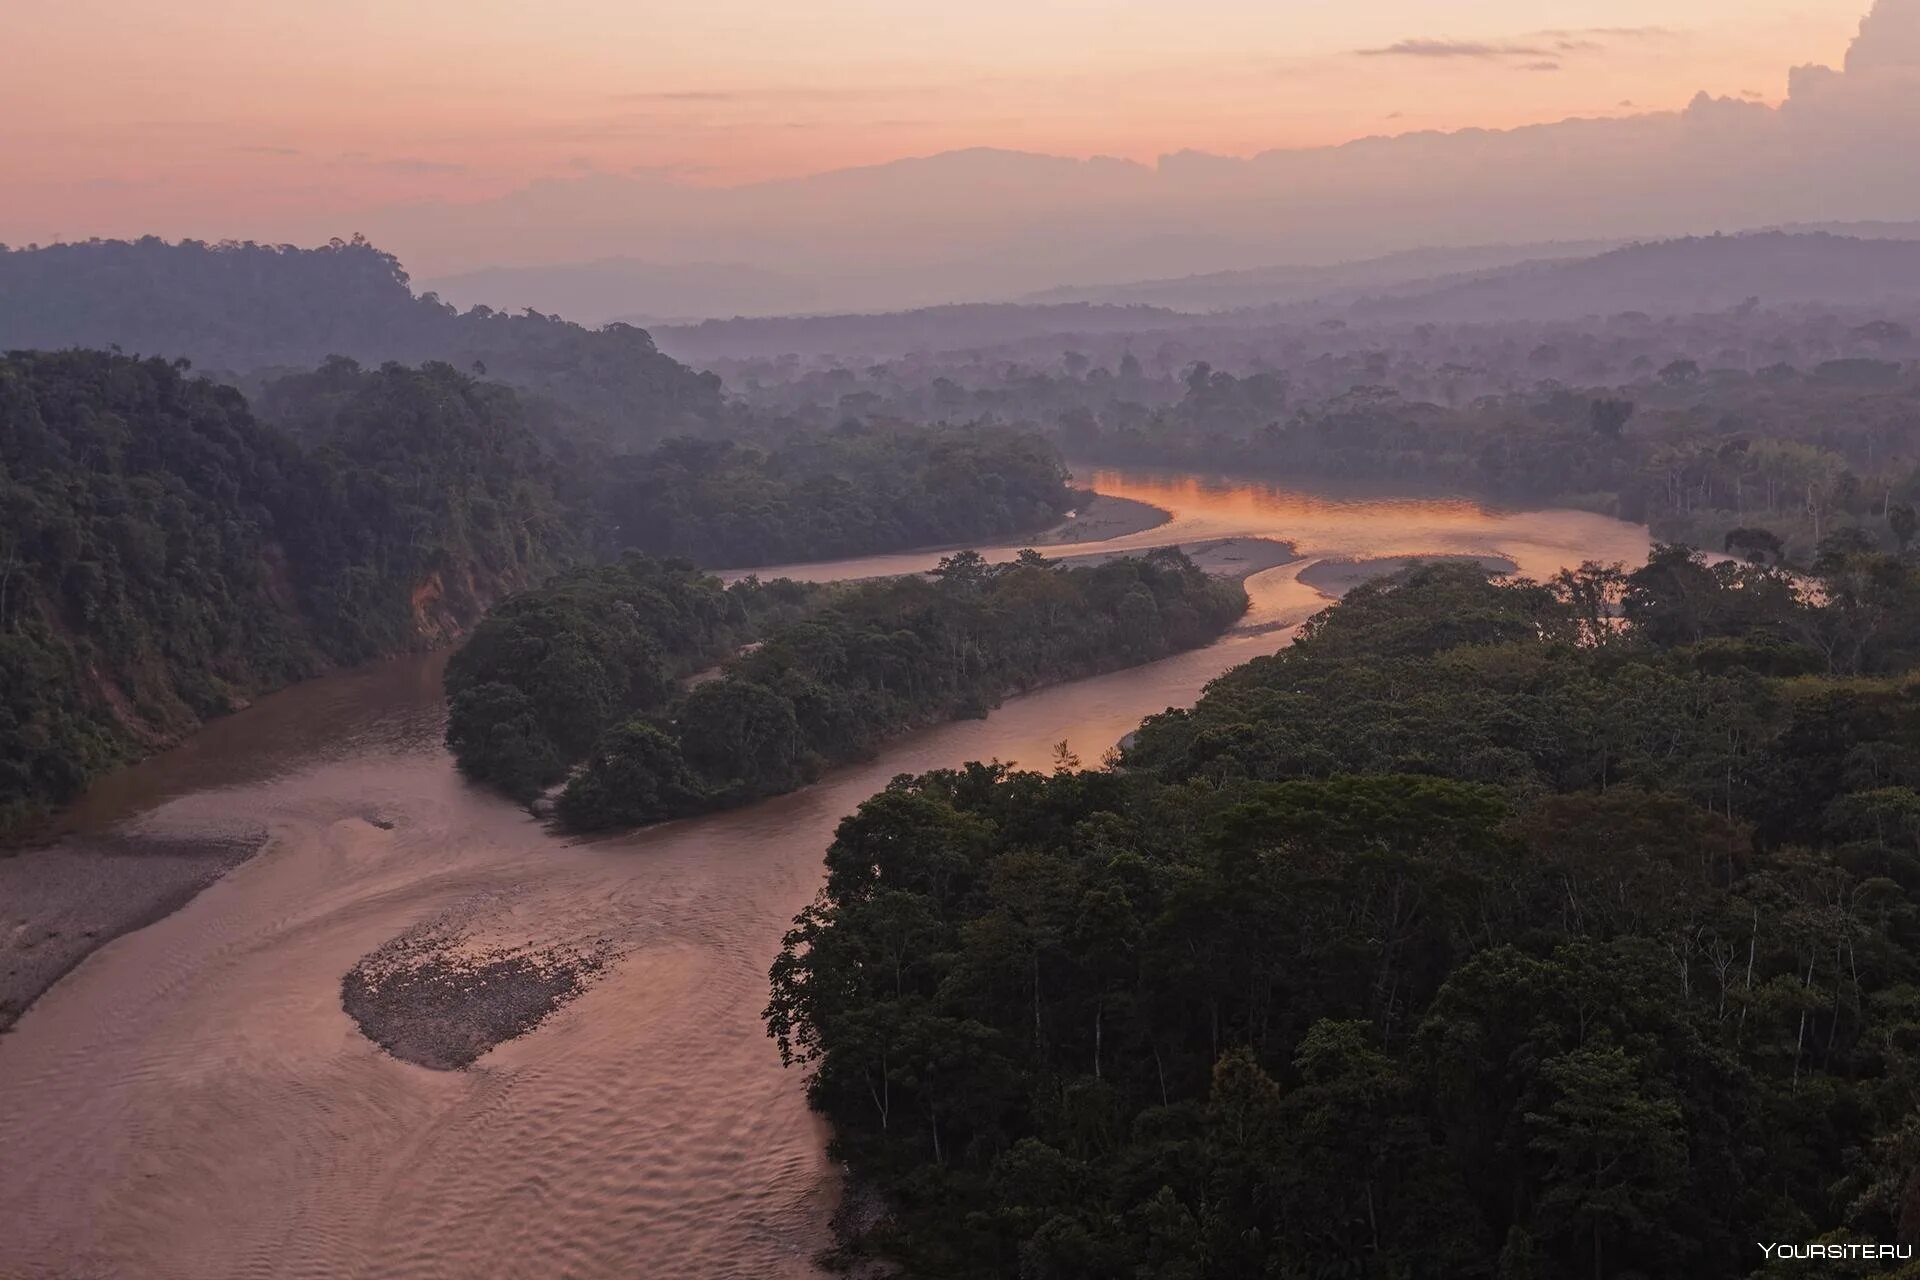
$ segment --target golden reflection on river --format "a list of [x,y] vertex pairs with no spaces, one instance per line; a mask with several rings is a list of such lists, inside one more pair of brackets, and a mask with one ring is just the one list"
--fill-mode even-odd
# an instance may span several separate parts
[[[272,833],[267,848],[167,918],[105,946],[48,992],[0,1042],[0,1277],[781,1277],[814,1275],[837,1185],[798,1073],[782,1071],[760,1024],[767,966],[791,917],[818,890],[821,856],[837,820],[896,774],[992,758],[1042,764],[1061,738],[1092,760],[1150,713],[1192,701],[1214,675],[1285,642],[1284,630],[1326,602],[1297,579],[1305,560],[1255,576],[1248,623],[1209,649],[1014,700],[987,718],[920,733],[801,792],[738,811],[590,844],[557,839],[512,805],[462,784],[439,744],[438,658],[404,659],[292,689],[215,726],[177,751],[104,781],[73,818],[82,831],[126,822],[172,834],[250,825]],[[608,942],[622,957],[604,978],[530,1035],[499,1047],[466,1072],[437,1073],[391,1059],[364,1039],[340,1007],[340,977],[363,955],[409,927],[446,916],[532,942]],[[1302,556],[1500,555],[1536,576],[1587,559],[1640,560],[1646,531],[1582,512],[1492,512],[1473,503],[1423,500],[1351,501],[1182,477],[1100,471],[1096,488],[1168,508],[1172,522],[1100,549],[1255,536],[1291,541]],[[928,568],[935,557],[919,554],[810,567],[805,576],[840,579]]]
[[1492,555],[1512,560],[1523,574],[1542,578],[1589,558],[1603,562],[1644,560],[1649,545],[1644,530],[1604,516],[1574,511],[1527,511],[1493,508],[1465,498],[1333,497],[1270,483],[1186,475],[1100,470],[1086,481],[1100,493],[1148,503],[1173,513],[1172,521],[1145,533],[1103,544],[1103,549],[1125,550],[1171,542],[1189,543],[1228,537],[1269,537],[1292,543],[1304,557],[1353,559],[1430,555]]

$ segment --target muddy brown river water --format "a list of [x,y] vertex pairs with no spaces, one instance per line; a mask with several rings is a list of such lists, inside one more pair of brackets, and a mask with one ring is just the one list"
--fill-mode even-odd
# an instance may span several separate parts
[[[1250,483],[1100,471],[1092,486],[1169,509],[1169,524],[1098,546],[1119,551],[1243,536],[1286,540],[1305,558],[1248,580],[1255,606],[1241,629],[1203,651],[1016,699],[986,718],[920,733],[803,791],[734,812],[592,843],[557,839],[513,805],[463,784],[440,745],[439,656],[399,660],[299,686],[211,727],[177,750],[104,780],[69,818],[81,835],[130,830],[163,837],[264,830],[266,847],[167,917],[102,947],[49,990],[0,1041],[0,1277],[753,1277],[811,1276],[839,1187],[821,1123],[805,1107],[800,1075],[782,1069],[760,1023],[768,967],[790,918],[815,894],[834,824],[894,775],[992,757],[1044,766],[1061,738],[1092,760],[1149,714],[1194,699],[1213,676],[1286,642],[1286,630],[1328,602],[1298,577],[1315,559],[1444,554],[1505,557],[1533,576],[1586,560],[1644,560],[1645,529],[1577,511],[1499,512],[1465,501],[1329,498]],[[529,1035],[497,1047],[464,1072],[435,1072],[393,1059],[365,1039],[341,1007],[341,977],[365,954],[406,930],[444,920],[507,943],[608,948],[617,957],[598,982]],[[924,554],[791,569],[794,576],[845,578],[926,568]]]

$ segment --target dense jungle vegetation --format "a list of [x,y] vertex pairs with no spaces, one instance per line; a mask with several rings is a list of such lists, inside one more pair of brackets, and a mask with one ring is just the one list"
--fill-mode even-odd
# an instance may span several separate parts
[[[845,424],[833,429],[759,427],[755,438],[722,440],[680,437],[639,452],[617,453],[553,430],[537,404],[495,385],[487,393],[541,441],[546,457],[519,460],[551,477],[582,537],[609,559],[631,549],[717,568],[818,560],[936,545],[1014,538],[1058,522],[1076,499],[1057,451],[1040,434],[1009,428]],[[374,376],[346,357],[332,357],[312,372],[281,376],[266,383],[260,397],[261,415],[306,442],[326,442],[348,424],[370,439],[382,429],[412,434],[416,425],[399,407],[370,403],[363,391]]]
[[774,969],[769,1028],[836,1129],[836,1150],[891,1204],[892,1216],[858,1245],[924,1277],[1495,1277],[1772,1275],[1754,1241],[1916,1241],[1920,1215],[1920,571],[1846,535],[1822,548],[1815,581],[1666,548],[1633,572],[1589,566],[1546,584],[1493,582],[1465,566],[1429,566],[1357,589],[1281,652],[1223,676],[1197,705],[1150,720],[1118,769],[1045,775],[980,765],[897,781],[841,825],[821,898],[799,918]]
[[710,568],[838,558],[889,550],[1014,538],[1059,521],[1073,500],[1065,468],[1053,447],[1037,434],[1008,428],[889,427],[850,424],[831,430],[797,430],[764,447],[727,441],[679,440],[650,452],[608,460],[596,499],[615,545],[688,558]]
[[932,576],[883,579],[839,588],[810,615],[770,631],[763,643],[728,663],[719,678],[698,684],[655,715],[630,718],[597,742],[557,803],[559,820],[576,831],[630,826],[737,805],[804,785],[829,766],[867,758],[884,739],[916,727],[985,714],[1006,697],[1047,685],[1146,662],[1211,642],[1245,612],[1248,598],[1239,586],[1207,575],[1175,548],[1086,567],[1063,567],[1031,553],[998,567],[967,551],[945,558]]
[[[631,556],[621,565],[571,575],[498,608],[449,667],[449,742],[466,774],[525,800],[583,761],[556,803],[560,822],[576,831],[631,826],[739,804],[802,785],[828,766],[866,757],[883,740],[910,728],[985,713],[1005,697],[1039,686],[1150,660],[1212,641],[1245,611],[1246,597],[1238,587],[1208,576],[1175,550],[1084,567],[1063,567],[1030,553],[997,568],[970,551],[946,558],[934,575],[825,587],[747,580],[725,589],[684,564]],[[682,688],[675,679],[716,659],[725,646],[754,638],[717,676]]]
[[95,351],[0,356],[0,832],[72,797],[91,775],[272,688],[320,669],[454,634],[477,619],[492,599],[542,578],[576,549],[537,443],[515,413],[511,392],[477,383],[443,364],[362,374],[321,433],[304,443],[256,420],[238,391],[186,375],[179,365]]
[[446,738],[463,773],[525,802],[559,779],[612,728],[632,716],[660,713],[680,692],[681,680],[732,655],[781,620],[796,618],[811,604],[821,588],[783,580],[765,585],[751,579],[729,586],[683,562],[630,553],[616,563],[566,572],[540,589],[515,596],[492,611],[448,664],[445,680],[450,706]]
[[1065,331],[963,350],[927,351],[851,362],[827,356],[735,356],[714,363],[755,407],[814,425],[856,420],[1025,424],[1048,432],[1077,461],[1439,489],[1525,503],[1569,503],[1652,524],[1661,536],[1718,548],[1727,531],[1761,522],[1777,532],[1795,560],[1808,562],[1828,530],[1848,521],[1873,529],[1888,550],[1907,544],[1920,497],[1920,314],[1855,307],[1763,307],[1756,302],[1702,315],[1596,314],[1584,320],[1419,323],[1374,319],[1367,308],[1336,309],[1319,321],[1287,312],[1144,318],[1135,332]]

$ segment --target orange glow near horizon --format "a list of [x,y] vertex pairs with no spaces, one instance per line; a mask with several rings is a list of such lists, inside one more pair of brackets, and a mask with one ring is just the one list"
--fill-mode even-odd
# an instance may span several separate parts
[[1420,130],[1490,127],[1680,107],[1697,91],[1777,102],[1792,64],[1839,61],[1867,0],[1461,0],[1440,13],[1422,0],[1190,0],[1182,4],[1096,0],[902,7],[897,0],[822,0],[798,8],[744,0],[673,6],[617,0],[414,0],[398,5],[351,0],[323,7],[273,0],[69,0],[14,20],[0,60],[0,170],[10,194],[0,213],[0,241],[146,233],[294,238],[327,221],[385,205],[478,199],[587,171],[663,173],[680,182],[729,185],[974,146],[1145,160],[1185,148],[1236,155]]

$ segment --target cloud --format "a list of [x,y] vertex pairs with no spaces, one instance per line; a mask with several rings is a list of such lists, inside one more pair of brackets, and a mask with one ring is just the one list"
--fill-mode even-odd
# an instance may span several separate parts
[[373,162],[375,167],[398,173],[443,175],[460,174],[468,172],[468,166],[460,163],[435,161],[415,158],[399,158]]
[[768,86],[764,87],[714,90],[660,90],[638,91],[613,95],[615,101],[630,103],[661,104],[769,104],[855,101],[901,96],[908,91],[882,87]]
[[1562,69],[1560,63],[1552,60],[1543,60],[1523,64],[1519,69],[1532,72],[1557,72]]
[[713,166],[691,162],[629,166],[626,172],[635,178],[670,181],[703,176],[713,172]]
[[619,100],[635,102],[724,102],[737,100],[744,95],[735,92],[719,91],[652,91],[617,95]]
[[264,155],[279,157],[296,157],[303,154],[300,149],[286,146],[260,145],[246,145],[236,147],[235,150],[242,153]]
[[1530,57],[1545,57],[1551,52],[1548,48],[1515,44],[1448,40],[1431,38],[1414,38],[1400,41],[1387,46],[1356,51],[1360,57],[1408,57],[1438,59],[1495,59],[1513,56]]
[[1539,37],[1569,40],[1601,41],[1606,40],[1661,40],[1675,37],[1680,33],[1672,28],[1660,26],[1640,26],[1636,27],[1592,27],[1571,29],[1559,28],[1544,29],[1533,34]]
[[1797,67],[1790,72],[1788,108],[1797,108],[1816,104],[1825,109],[1867,109],[1894,117],[1888,123],[1914,120],[1913,95],[1920,90],[1920,0],[1877,0],[1848,51],[1842,71],[1819,65]]
[[1544,63],[1563,55],[1605,52],[1612,43],[1666,39],[1678,34],[1667,27],[1639,27],[1549,28],[1501,40],[1459,40],[1418,36],[1379,47],[1356,50],[1358,56],[1474,60],[1531,59],[1525,70],[1548,70]]
[[1886,71],[1920,71],[1920,3],[1915,0],[1880,0],[1863,21],[1857,38],[1846,56],[1845,69],[1848,74],[1868,74]]
[[438,175],[462,174],[469,171],[465,164],[438,161],[416,158],[376,158],[363,151],[341,153],[337,159],[339,163],[363,168],[403,174]]

